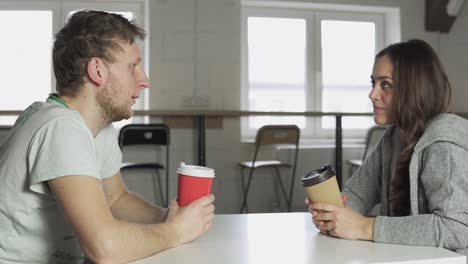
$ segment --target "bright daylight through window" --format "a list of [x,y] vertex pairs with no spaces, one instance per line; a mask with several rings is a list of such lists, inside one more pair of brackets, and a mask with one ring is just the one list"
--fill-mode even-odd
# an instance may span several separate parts
[[[370,79],[375,53],[383,44],[384,18],[383,14],[367,13],[359,13],[351,11],[329,11],[309,9],[302,10],[249,6],[242,8],[242,61],[242,109],[252,111],[299,112],[335,112],[368,113],[372,112],[372,106],[368,96],[371,88]],[[335,117],[273,116],[253,116],[243,120],[242,131],[244,139],[254,135],[258,128],[267,124],[296,124],[310,136],[316,137],[329,137],[334,134],[335,124]],[[361,131],[375,124],[370,116],[360,116],[358,117],[344,117],[342,126],[349,131]]]
[[[306,35],[305,30],[305,20],[301,19],[268,18],[256,17],[250,17],[248,20],[248,31],[249,59],[248,63],[249,75],[249,87],[248,94],[249,110],[256,111],[305,111],[305,39]],[[274,123],[279,123],[288,124],[292,122],[291,117],[249,117],[249,128],[258,128],[263,125]],[[296,117],[292,121],[301,127],[305,126],[305,117]]]
[[[9,26],[2,26],[0,30],[2,36],[8,36],[8,39],[13,39],[16,41],[4,41],[0,42],[0,53],[3,63],[0,63],[0,81],[2,85],[0,100],[0,110],[22,110],[35,101],[42,101],[46,99],[51,90],[52,85],[51,62],[52,28],[52,11],[6,11],[0,11],[0,24]],[[0,125],[11,125],[16,120],[17,116],[0,116]]]
[[[322,56],[322,112],[372,112],[372,105],[368,97],[371,88],[370,81],[375,51],[375,24],[367,22],[337,21],[329,20],[323,20],[321,24]],[[343,119],[343,127],[356,129],[363,128],[367,128],[374,123],[371,118],[365,117],[351,117]],[[322,128],[334,129],[336,120],[332,117],[324,117],[322,120]],[[346,48],[343,48],[343,42],[346,42]]]

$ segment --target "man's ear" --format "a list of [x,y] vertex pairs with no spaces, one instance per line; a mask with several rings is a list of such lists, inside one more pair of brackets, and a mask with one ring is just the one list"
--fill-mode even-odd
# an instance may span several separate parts
[[99,86],[102,86],[105,82],[106,84],[108,73],[108,69],[106,65],[102,59],[98,58],[92,58],[88,63],[86,69],[89,80],[95,84]]

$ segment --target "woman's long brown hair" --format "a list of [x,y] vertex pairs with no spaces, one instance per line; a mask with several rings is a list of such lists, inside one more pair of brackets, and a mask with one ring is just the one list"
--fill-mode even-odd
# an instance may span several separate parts
[[389,203],[389,213],[393,216],[410,215],[409,172],[409,164],[416,144],[432,119],[436,116],[446,111],[451,98],[451,87],[443,66],[432,47],[422,40],[408,40],[410,41],[393,44],[376,54],[376,60],[383,56],[388,56],[393,64],[393,81],[394,93],[392,103],[392,112],[391,121],[402,131],[402,150],[399,157],[397,172],[390,178],[388,187]]

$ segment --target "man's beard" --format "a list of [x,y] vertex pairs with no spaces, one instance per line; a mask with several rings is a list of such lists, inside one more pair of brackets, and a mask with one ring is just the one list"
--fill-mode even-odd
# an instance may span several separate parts
[[124,104],[120,104],[114,100],[120,96],[121,90],[117,84],[116,85],[111,76],[109,82],[98,94],[97,97],[97,101],[101,109],[102,118],[105,123],[109,123],[118,121],[130,118],[133,114],[133,112],[130,107],[129,107]]

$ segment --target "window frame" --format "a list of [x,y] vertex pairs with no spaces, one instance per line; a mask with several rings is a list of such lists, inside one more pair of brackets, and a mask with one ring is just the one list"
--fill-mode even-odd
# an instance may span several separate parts
[[[380,50],[384,48],[384,16],[380,14],[373,14],[356,12],[350,13],[331,11],[324,11],[319,13],[316,13],[314,26],[316,27],[317,37],[317,42],[316,49],[317,59],[314,64],[316,70],[315,73],[316,78],[315,87],[311,88],[316,92],[315,98],[307,98],[310,100],[314,100],[315,111],[322,111],[322,105],[323,85],[321,77],[322,77],[322,57],[321,50],[322,46],[321,21],[326,20],[341,20],[357,22],[371,22],[375,24],[375,54]],[[335,129],[322,129],[321,118],[315,118],[312,120],[315,135],[321,138],[334,138]],[[365,132],[369,128],[355,129],[347,129],[343,128],[348,136],[358,136]],[[369,93],[371,88],[370,79],[371,72],[369,72]]]
[[[109,0],[93,1],[87,0],[81,1],[77,0],[72,1],[54,0],[45,1],[21,0],[0,1],[0,10],[11,11],[16,11],[26,10],[30,11],[41,10],[52,12],[52,31],[54,35],[64,26],[67,18],[70,11],[81,9],[90,9],[103,10],[111,12],[115,12],[124,10],[134,13],[136,23],[143,27],[148,34],[150,25],[148,15],[149,4],[147,0]],[[141,43],[142,62],[149,79],[149,36]],[[149,89],[144,89],[141,94],[134,107],[135,110],[145,110],[149,109]],[[50,92],[56,92],[56,80],[54,74],[52,62],[50,66],[51,78],[51,83]],[[145,117],[134,117],[132,121],[144,121]],[[13,110],[11,109],[0,109],[1,110]],[[3,124],[6,125],[13,125],[11,124]]]
[[[302,19],[306,16],[311,16],[305,11],[290,9],[280,9],[282,10],[267,8],[255,8],[243,9],[241,13],[241,25],[242,29],[241,40],[241,58],[242,56],[241,65],[241,109],[249,110],[248,91],[248,62],[247,23],[248,17],[253,16],[265,16],[275,18],[281,18]],[[248,128],[248,117],[245,118],[241,118],[241,124],[242,138],[246,138],[247,142],[254,139],[257,130]],[[305,93],[306,97],[309,97],[307,88],[309,80],[307,72],[309,71],[308,66],[308,59],[311,55],[307,53],[308,49],[306,48],[306,56],[307,56],[305,68],[306,73],[305,76]],[[308,44],[308,35],[306,32],[306,47]],[[308,23],[306,18],[306,31],[308,31]],[[306,112],[308,107],[306,102]]]
[[[387,7],[308,3],[283,2],[249,1],[243,0],[241,4],[241,109],[249,111],[248,92],[248,63],[247,22],[248,18],[254,16],[263,17],[296,18],[306,20],[306,74],[305,79],[306,111],[322,112],[322,78],[321,29],[321,20],[361,21],[374,23],[376,32],[375,41],[375,53],[382,49],[387,44],[400,40],[399,19],[399,8]],[[330,142],[335,137],[335,129],[324,129],[321,124],[322,118],[306,118],[306,127],[302,129],[302,138],[309,142]],[[248,118],[244,116],[241,120],[241,141],[252,142],[257,130],[248,128]],[[344,129],[347,140],[359,137],[368,129]]]

